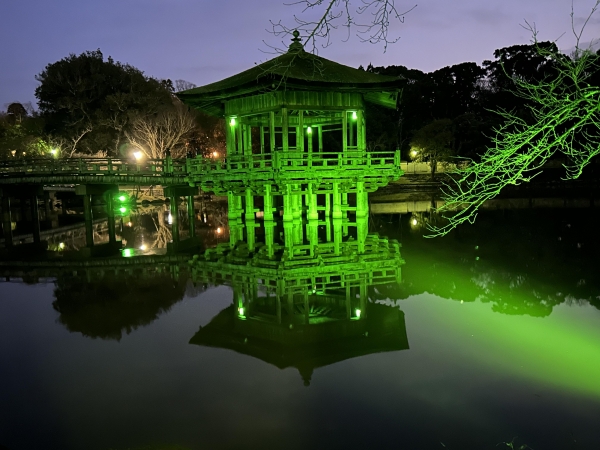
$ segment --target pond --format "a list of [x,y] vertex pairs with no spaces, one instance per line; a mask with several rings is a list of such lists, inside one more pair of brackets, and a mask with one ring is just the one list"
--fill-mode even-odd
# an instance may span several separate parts
[[[306,266],[280,265],[275,271],[252,258],[253,244],[227,256],[230,229],[219,222],[218,207],[207,218],[203,237],[212,250],[196,258],[170,258],[150,248],[160,248],[169,221],[166,212],[132,217],[130,241],[141,247],[139,237],[160,220],[142,253],[154,259],[120,268],[62,264],[62,268],[33,261],[17,270],[4,269],[0,290],[0,449],[84,449],[327,448],[480,449],[524,448],[541,449],[600,449],[600,298],[598,208],[545,208],[482,210],[475,225],[463,227],[442,238],[424,239],[424,226],[437,218],[428,211],[370,214],[367,247],[374,257],[360,259],[351,251],[352,233],[345,236],[341,252],[347,259],[337,259],[326,274]],[[306,292],[296,289],[300,278],[314,280]],[[257,220],[257,241],[269,234]],[[275,226],[275,242],[284,234]],[[291,245],[302,243],[303,233]],[[412,210],[402,206],[388,211]],[[291,289],[286,297],[278,289]],[[317,233],[329,232],[323,224]]]

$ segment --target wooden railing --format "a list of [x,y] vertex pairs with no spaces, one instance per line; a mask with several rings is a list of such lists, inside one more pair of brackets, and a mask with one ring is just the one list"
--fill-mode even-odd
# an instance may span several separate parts
[[273,172],[280,175],[303,173],[309,178],[322,175],[333,176],[343,176],[341,170],[368,171],[372,174],[376,171],[400,170],[400,152],[373,152],[351,151],[344,153],[334,152],[312,153],[292,151],[285,152],[279,151],[272,154],[234,155],[223,159],[204,158],[176,159],[146,159],[138,161],[116,158],[53,158],[17,159],[0,161],[0,179],[39,177],[56,177],[65,178],[81,176],[107,176],[128,178],[143,177],[169,177],[173,180],[197,182],[207,178],[217,178],[229,175],[239,176],[245,173],[258,174],[263,173],[266,178]]
[[147,159],[137,162],[125,159],[111,158],[38,158],[34,159],[19,159],[0,161],[0,176],[6,177],[17,176],[69,175],[102,175],[125,176],[154,176],[159,177],[167,175],[183,177],[187,176],[185,160],[159,159]]
[[270,154],[235,155],[222,159],[208,159],[204,158],[188,159],[186,163],[188,175],[201,175],[214,171],[222,171],[239,172],[251,170],[311,170],[318,171],[345,168],[365,169],[369,168],[380,169],[397,169],[400,165],[400,152],[347,152],[343,154],[338,152],[320,153],[311,153],[290,151]]

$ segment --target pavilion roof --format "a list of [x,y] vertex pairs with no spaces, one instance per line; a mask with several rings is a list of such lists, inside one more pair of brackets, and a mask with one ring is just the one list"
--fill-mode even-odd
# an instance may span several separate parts
[[[305,51],[296,37],[288,51],[281,55],[238,74],[210,84],[177,93],[177,95],[184,103],[213,114],[223,112],[222,102],[232,98],[277,90],[301,90],[343,92],[384,93],[395,97],[399,89],[399,84],[402,78],[376,74],[346,66]],[[379,104],[376,95],[365,99]]]
[[[368,304],[369,315],[362,327],[356,327],[360,334],[348,336],[347,322],[342,321],[323,324],[303,325],[299,327],[320,327],[320,338],[318,342],[313,341],[313,336],[307,329],[291,337],[291,342],[282,342],[278,337],[277,327],[281,330],[282,336],[286,335],[285,326],[261,322],[251,319],[245,324],[237,322],[233,305],[223,310],[191,338],[190,344],[227,349],[256,358],[280,368],[295,367],[307,382],[315,369],[348,359],[376,353],[404,350],[409,348],[403,312],[395,308],[380,304]],[[364,336],[364,331],[368,331],[368,338]]]

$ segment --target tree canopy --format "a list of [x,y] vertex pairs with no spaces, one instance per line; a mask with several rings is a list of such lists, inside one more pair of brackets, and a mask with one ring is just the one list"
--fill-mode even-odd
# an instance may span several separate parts
[[46,131],[62,143],[68,153],[78,152],[92,154],[102,151],[115,155],[119,153],[119,148],[124,142],[125,135],[135,118],[158,113],[161,108],[168,107],[172,104],[171,86],[169,81],[162,81],[146,76],[139,70],[129,65],[116,62],[110,57],[105,60],[101,50],[83,52],[79,55],[72,54],[54,63],[49,64],[36,78],[40,83],[35,92],[40,112],[45,121]]

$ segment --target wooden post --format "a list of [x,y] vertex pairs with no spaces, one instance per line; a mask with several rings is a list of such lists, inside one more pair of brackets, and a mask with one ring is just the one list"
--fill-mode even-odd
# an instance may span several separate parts
[[2,223],[5,247],[9,248],[13,246],[12,223],[10,207],[10,198],[6,192],[3,192],[1,201],[2,203]]
[[36,244],[40,244],[41,240],[40,219],[39,214],[38,201],[38,197],[35,193],[30,196],[30,204],[32,220],[33,232],[32,230],[33,238],[33,242]]
[[105,199],[107,218],[108,229],[109,239],[109,243],[112,244],[116,243],[116,230],[114,208],[114,204],[113,191],[107,191],[105,194]]
[[170,210],[172,221],[172,236],[174,245],[180,241],[179,231],[178,208],[178,204],[179,196],[171,196],[170,199]]
[[348,139],[347,141],[348,134],[347,129],[348,131],[348,111],[343,110],[342,121],[342,134],[343,132],[342,141],[343,145],[342,146],[342,154],[346,154],[348,150],[347,148],[348,144]]
[[323,151],[323,134],[322,127],[321,125],[317,127],[318,133],[318,149],[319,153],[322,153]]
[[90,194],[86,193],[83,197],[84,197],[84,215],[86,238],[86,246],[89,248],[93,247],[94,243],[93,238],[93,225],[92,198]]
[[193,195],[189,195],[188,197],[187,195],[187,208],[189,227],[189,238],[194,238],[196,234],[195,225],[195,218],[194,201],[194,197]]
[[270,152],[272,155],[275,151],[276,144],[275,129],[275,113],[276,112],[272,111],[269,114],[269,128],[270,148]]
[[284,152],[288,152],[289,148],[288,134],[289,132],[289,124],[288,111],[286,107],[283,107],[281,111],[282,113],[282,147]]
[[296,138],[296,148],[299,153],[305,152],[304,151],[304,127],[303,112],[301,109],[298,113],[298,124]]

